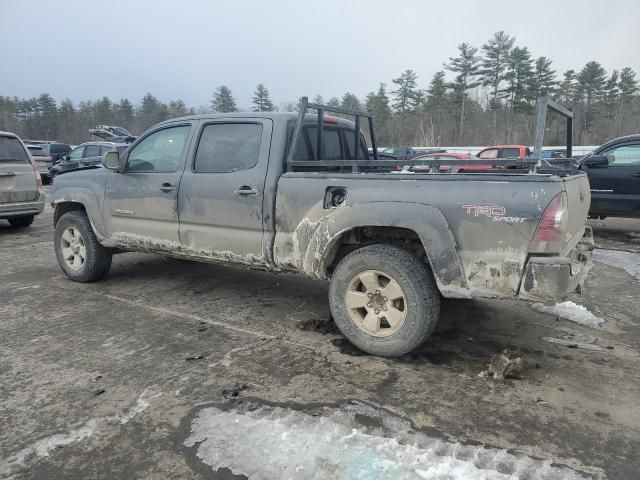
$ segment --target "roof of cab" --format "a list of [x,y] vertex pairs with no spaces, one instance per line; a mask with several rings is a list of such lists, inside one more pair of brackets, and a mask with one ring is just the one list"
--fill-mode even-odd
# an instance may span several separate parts
[[[164,121],[157,125],[161,125],[178,122],[201,120],[232,119],[248,119],[255,118],[259,119],[263,118],[284,121],[291,120],[295,120],[299,117],[297,112],[230,112],[228,113],[214,113],[193,115],[175,118]],[[325,114],[325,118],[330,118],[338,124],[345,125],[353,125],[353,121],[328,114]],[[311,121],[317,119],[317,115],[308,113],[305,117],[305,121]]]

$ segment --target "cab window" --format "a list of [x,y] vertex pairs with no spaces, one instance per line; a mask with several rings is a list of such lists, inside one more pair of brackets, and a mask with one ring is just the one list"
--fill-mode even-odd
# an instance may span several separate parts
[[262,133],[262,125],[255,123],[218,123],[206,125],[203,129],[197,149],[193,169],[197,172],[231,172],[253,168],[257,164]]
[[131,151],[128,158],[126,171],[133,172],[158,173],[171,173],[177,171],[182,159],[182,155],[191,126],[177,126],[163,129],[152,133],[140,141]]
[[504,148],[503,150],[502,148],[502,153],[501,158],[519,158],[520,156],[520,149],[518,148]]
[[100,156],[100,152],[101,150],[99,145],[87,145],[85,149],[84,157],[86,158],[90,158]]
[[617,166],[640,165],[640,144],[635,145],[625,145],[611,148],[602,154],[610,156],[610,165]]
[[82,158],[85,147],[84,146],[80,146],[70,151],[68,155],[67,155],[70,160],[79,160]]
[[498,157],[498,149],[489,149],[483,151],[479,153],[479,158],[486,159],[494,159]]

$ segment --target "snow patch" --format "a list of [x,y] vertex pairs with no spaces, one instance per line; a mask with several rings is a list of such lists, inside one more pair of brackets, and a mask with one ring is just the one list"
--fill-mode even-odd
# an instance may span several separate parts
[[541,303],[536,303],[530,306],[540,312],[558,316],[579,324],[597,328],[604,322],[604,320],[596,316],[583,306],[570,301],[566,301],[552,306],[547,306]]
[[23,466],[28,459],[33,456],[42,457],[48,457],[50,452],[59,447],[64,446],[81,441],[90,437],[94,434],[97,428],[97,422],[94,418],[86,422],[84,426],[64,434],[56,434],[46,437],[23,449],[18,452],[13,456],[0,462],[0,475],[8,475],[18,466]]
[[360,405],[366,409],[365,415],[374,417],[378,426],[367,429],[355,421],[358,408],[325,409],[320,416],[277,407],[261,407],[252,411],[224,411],[215,407],[209,407],[201,410],[191,424],[191,434],[183,443],[188,447],[196,447],[198,457],[215,470],[226,467],[236,474],[243,474],[254,480],[279,478],[296,479],[331,479],[342,478],[370,480],[387,479],[512,480],[526,478],[534,480],[569,479],[583,478],[573,470],[552,466],[552,460],[535,460],[526,456],[513,455],[504,450],[447,442],[412,431],[409,423],[398,419],[395,424],[388,414],[382,414],[371,407]]
[[137,415],[147,409],[150,405],[149,399],[155,398],[161,395],[161,393],[156,393],[152,395],[147,395],[149,388],[146,388],[140,395],[137,400],[135,405],[130,408],[128,412],[119,418],[120,424],[126,424]]
[[618,250],[595,249],[592,254],[592,260],[614,267],[624,269],[628,273],[640,281],[640,254],[636,253]]

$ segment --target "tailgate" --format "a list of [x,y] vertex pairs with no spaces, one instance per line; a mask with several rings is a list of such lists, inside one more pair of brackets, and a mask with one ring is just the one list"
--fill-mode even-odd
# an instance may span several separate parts
[[568,203],[568,216],[567,241],[564,246],[562,254],[566,254],[573,249],[583,236],[591,200],[589,182],[586,174],[578,174],[563,179]]
[[0,203],[12,203],[32,201],[38,198],[39,192],[33,167],[26,151],[19,139],[12,136],[0,136]]

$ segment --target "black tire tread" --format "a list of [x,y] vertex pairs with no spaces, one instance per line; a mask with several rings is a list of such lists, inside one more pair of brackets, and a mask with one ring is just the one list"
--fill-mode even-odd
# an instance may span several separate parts
[[[431,334],[437,324],[440,308],[440,294],[429,267],[418,258],[407,251],[396,246],[385,244],[374,244],[357,249],[344,257],[335,269],[331,279],[329,300],[334,319],[341,332],[355,345],[363,351],[377,355],[391,357],[400,356],[409,352],[424,342]],[[344,305],[343,293],[346,289],[346,285],[352,278],[353,268],[358,265],[370,265],[370,269],[376,269],[393,275],[396,280],[412,285],[415,292],[417,313],[412,325],[408,317],[400,331],[390,337],[380,338],[368,335],[353,324]]]
[[[111,266],[112,260],[112,251],[99,243],[87,215],[85,211],[81,210],[74,210],[64,214],[57,222],[54,233],[54,247],[57,259],[60,266],[69,279],[74,281],[84,283],[100,280],[106,276]],[[82,234],[87,252],[87,257],[85,260],[85,267],[79,271],[73,270],[68,267],[61,255],[60,240],[65,228],[71,225],[75,225]]]

